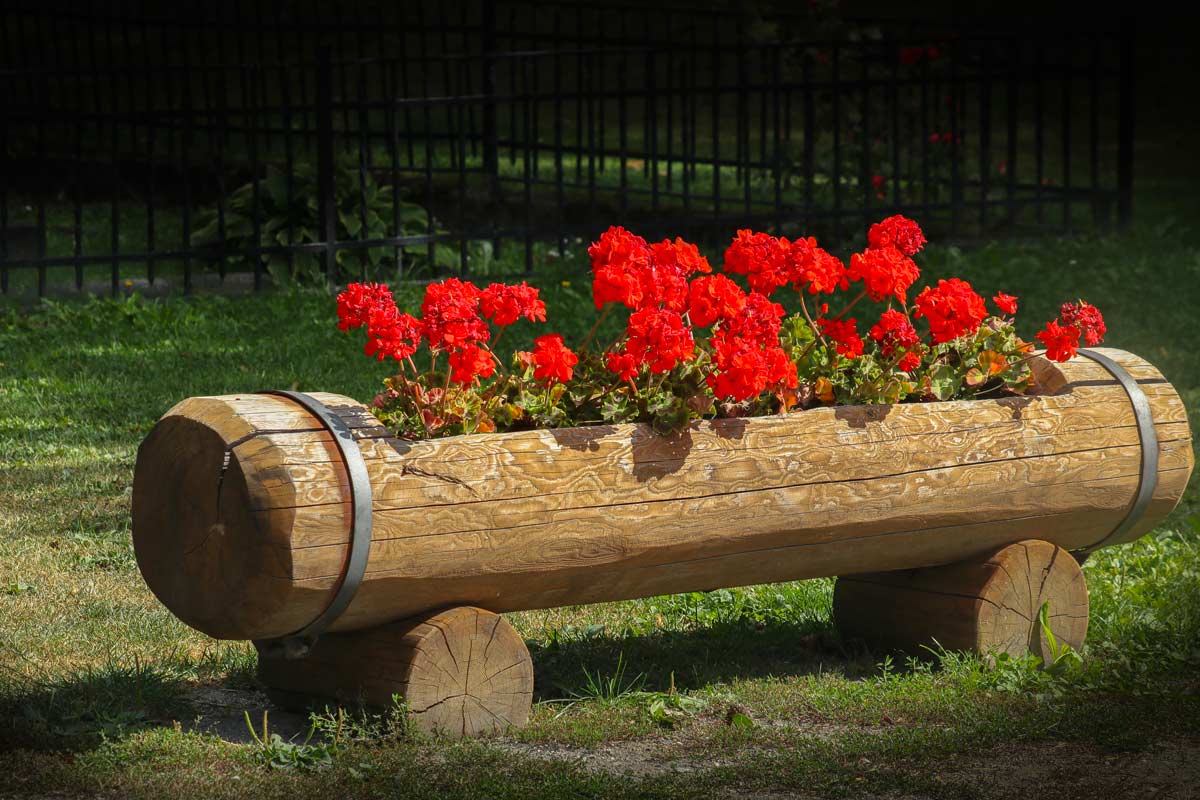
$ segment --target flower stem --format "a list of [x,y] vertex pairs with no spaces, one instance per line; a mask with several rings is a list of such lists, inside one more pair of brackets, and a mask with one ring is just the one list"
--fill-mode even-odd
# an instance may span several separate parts
[[828,344],[821,332],[815,323],[809,311],[804,296],[800,295],[801,310],[809,326],[817,340],[819,340],[824,347],[828,349]]
[[845,316],[866,294],[866,290],[864,289],[844,308],[833,318],[839,320]]
[[586,350],[591,343],[600,326],[605,320],[611,311],[612,307],[612,303],[607,303],[580,347],[581,352]]

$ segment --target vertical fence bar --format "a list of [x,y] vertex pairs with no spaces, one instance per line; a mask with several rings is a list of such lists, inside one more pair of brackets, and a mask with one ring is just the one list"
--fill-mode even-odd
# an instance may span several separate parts
[[[560,260],[565,257],[566,239],[563,227],[563,210],[565,205],[563,151],[563,97],[562,74],[563,63],[560,48],[555,48],[552,62],[554,75],[553,81],[554,107],[554,150],[555,184],[557,246]],[[553,29],[555,43],[560,42],[562,33],[561,18],[561,9],[555,6]]]
[[329,48],[325,46],[319,49],[316,74],[317,154],[318,211],[321,240],[323,244],[323,268],[327,281],[334,286],[338,284],[336,241],[336,203],[334,177],[333,110],[332,85],[332,62]]
[[1133,192],[1135,91],[1134,69],[1135,59],[1136,23],[1134,18],[1127,17],[1122,20],[1120,39],[1118,136],[1117,174],[1117,214],[1118,224],[1121,229],[1128,229],[1133,223]]
[[[399,157],[399,125],[397,109],[398,71],[398,58],[387,62],[389,66],[388,72],[390,79],[384,94],[388,98],[387,113],[389,132],[390,177],[392,208],[392,236],[399,237],[404,235],[402,227],[398,161]],[[403,280],[403,247],[395,246],[392,253],[396,264],[396,280]]]
[[1072,127],[1071,123],[1073,62],[1074,48],[1073,43],[1069,38],[1065,43],[1062,51],[1062,76],[1060,108],[1061,124],[1061,148],[1063,185],[1062,190],[1062,204],[1063,230],[1069,233],[1072,227],[1072,163]]
[[[39,298],[46,294],[47,270],[45,262],[47,241],[47,220],[46,197],[47,189],[45,181],[38,181],[35,190],[37,281],[37,293]],[[43,70],[38,77],[38,93],[34,99],[37,119],[37,156],[39,164],[46,164],[46,127],[50,114],[48,103],[46,74]]]
[[1044,138],[1045,134],[1044,89],[1045,50],[1043,41],[1035,38],[1034,78],[1035,179],[1034,195],[1035,203],[1035,218],[1038,225],[1042,224],[1044,220],[1043,193],[1044,175]]
[[950,75],[951,190],[950,231],[952,236],[956,236],[960,233],[961,213],[963,202],[963,183],[962,166],[963,140],[961,128],[962,105],[961,76],[960,70],[961,42],[957,40],[949,43]]
[[533,107],[535,102],[531,88],[533,65],[533,57],[526,57],[521,60],[524,107],[524,131],[525,135],[524,158],[524,236],[525,270],[528,275],[533,273],[533,206],[532,187],[534,175],[532,161],[534,157],[534,133],[533,128],[535,116]]
[[117,100],[116,71],[115,67],[110,67],[110,96],[113,101],[109,127],[111,139],[112,177],[110,216],[110,282],[111,294],[115,297],[119,292],[120,246],[120,227],[121,208],[120,199],[122,182],[119,122],[120,118],[119,104]]
[[815,99],[812,75],[812,59],[806,52],[803,56],[802,78],[803,88],[803,155],[804,187],[804,231],[812,230],[815,207],[815,132]]
[[833,145],[832,159],[833,207],[834,214],[833,227],[835,241],[841,244],[843,225],[842,212],[843,206],[841,180],[841,132],[842,124],[841,113],[840,48],[838,41],[833,43],[831,55],[832,129]]
[[[294,278],[296,273],[295,226],[291,211],[294,207],[295,199],[295,164],[293,118],[293,105],[291,85],[293,71],[281,64],[278,69],[280,98],[282,103],[285,183],[285,198],[287,213],[286,237],[287,251],[286,260],[288,278]],[[302,74],[304,70],[295,70]]]
[[873,195],[877,190],[871,165],[871,149],[873,141],[871,126],[872,122],[871,109],[871,77],[869,69],[869,54],[864,44],[859,44],[861,92],[860,114],[861,118],[861,129],[857,136],[860,147],[860,181],[863,227],[867,228],[871,224]]
[[1093,224],[1097,230],[1102,229],[1107,223],[1107,205],[1100,190],[1100,164],[1099,145],[1100,111],[1099,75],[1100,67],[1100,42],[1094,39],[1090,48],[1089,71],[1089,179],[1089,194],[1092,202]]
[[1017,186],[1018,164],[1017,158],[1019,133],[1018,122],[1019,108],[1018,104],[1019,92],[1018,72],[1022,59],[1023,51],[1019,40],[1010,40],[1006,49],[1009,55],[1006,97],[1007,130],[1006,137],[1007,150],[1004,176],[1006,185],[1007,224],[1011,230],[1015,228],[1019,209],[1017,201]]
[[484,97],[482,112],[482,137],[483,141],[482,164],[484,173],[494,177],[498,175],[498,140],[496,94],[496,66],[495,53],[497,49],[496,28],[496,3],[486,0],[481,3],[482,16],[481,27],[482,75],[482,93]]
[[259,68],[243,66],[243,85],[249,85],[251,92],[244,98],[245,110],[244,118],[247,128],[252,193],[253,215],[252,227],[253,245],[253,284],[256,292],[262,289],[262,255],[259,251],[262,247],[262,212],[259,143],[259,115],[257,103],[259,92],[257,87],[261,74]]
[[720,157],[720,112],[721,88],[720,83],[721,67],[718,26],[714,19],[711,58],[711,71],[710,78],[712,90],[711,126],[712,186],[712,200],[714,228],[719,224],[721,212],[721,179],[722,169]]
[[979,169],[980,173],[979,222],[982,233],[986,230],[988,211],[988,201],[991,179],[991,161],[990,156],[991,134],[991,118],[992,90],[990,51],[989,40],[983,39],[979,42],[982,49],[980,57],[979,118]]
[[[358,155],[359,225],[359,240],[371,238],[368,232],[368,215],[367,184],[369,176],[370,158],[369,116],[368,107],[366,65],[365,61],[360,60],[358,66],[358,80],[357,84],[358,104],[357,124],[358,128]],[[359,251],[360,274],[363,280],[369,280],[368,270],[370,259],[369,249],[364,248]]]
[[657,110],[657,64],[654,49],[647,49],[645,62],[646,90],[643,111],[645,117],[644,134],[645,165],[651,181],[652,211],[657,214],[659,207],[659,192],[660,188],[658,159]]

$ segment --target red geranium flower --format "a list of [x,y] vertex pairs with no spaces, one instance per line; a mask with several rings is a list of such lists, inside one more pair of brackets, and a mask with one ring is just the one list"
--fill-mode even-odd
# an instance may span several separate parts
[[449,362],[451,369],[451,380],[456,383],[465,385],[472,383],[478,378],[486,378],[494,374],[495,364],[491,352],[472,343],[467,343],[462,348],[451,353],[449,357]]
[[712,269],[706,257],[701,253],[696,245],[677,237],[673,242],[667,239],[652,246],[654,264],[661,266],[671,266],[675,267],[688,276],[697,273],[711,273]]
[[478,314],[481,292],[474,284],[454,277],[443,282],[428,284],[422,306],[422,325],[431,349],[451,351],[462,349],[466,344],[488,341],[490,334],[488,327]]
[[814,237],[796,239],[789,244],[787,250],[786,264],[787,280],[801,291],[806,285],[810,294],[829,294],[839,289],[846,290],[849,285],[846,268],[841,260],[819,247]]
[[926,287],[915,299],[916,309],[914,316],[928,318],[934,343],[943,343],[977,331],[987,315],[983,298],[975,292],[968,283],[957,278],[939,281],[936,288]]
[[769,295],[778,288],[788,282],[788,246],[778,238],[765,233],[756,233],[748,229],[738,230],[736,236],[726,251],[723,269],[727,272],[746,275],[751,289],[764,295]]
[[1080,299],[1077,303],[1065,303],[1061,306],[1060,315],[1062,324],[1078,328],[1087,345],[1091,347],[1102,342],[1107,330],[1101,312],[1094,306]]
[[625,351],[639,363],[648,365],[652,373],[662,373],[671,370],[679,363],[694,358],[695,350],[691,329],[685,324],[680,314],[674,311],[651,307],[634,312],[628,321]]
[[369,356],[375,356],[381,361],[388,357],[401,361],[411,356],[419,347],[422,336],[421,322],[411,315],[399,311],[393,303],[391,305],[374,309],[370,314],[367,325],[368,340],[363,351]]
[[824,335],[835,342],[837,352],[841,355],[852,359],[862,355],[864,343],[858,334],[855,319],[840,320],[822,319],[816,321],[818,327]]
[[925,243],[926,239],[920,227],[916,222],[901,215],[895,215],[872,225],[868,233],[869,248],[884,248],[891,244],[907,256],[912,256],[919,252]]
[[594,302],[597,311],[607,302],[620,303],[631,309],[640,308],[643,298],[642,273],[647,269],[652,257],[652,251],[644,239],[618,226],[612,226],[588,250],[592,265]]
[[732,318],[739,313],[746,303],[746,294],[735,282],[721,274],[699,276],[692,281],[689,288],[688,314],[691,324],[700,327],[707,327],[719,320]]
[[609,370],[617,375],[620,381],[632,381],[640,371],[641,362],[626,352],[613,351],[606,354],[606,365]]
[[777,344],[765,346],[761,343],[720,331],[712,340],[714,371],[705,377],[707,383],[717,397],[738,403],[756,396],[768,389],[778,391],[784,388],[796,388],[798,381],[796,366]]
[[863,280],[866,294],[874,301],[879,302],[894,296],[900,303],[906,303],[906,291],[919,278],[920,271],[916,264],[896,246],[890,244],[882,247],[870,247],[862,253],[853,255],[847,275],[851,281]]
[[898,350],[904,353],[897,366],[904,371],[909,371],[920,364],[920,338],[910,321],[902,312],[889,308],[881,316],[881,320],[868,331],[868,336],[879,344],[884,358],[893,358]]
[[755,292],[748,295],[744,306],[736,315],[723,321],[720,326],[721,332],[757,343],[763,346],[779,346],[780,320],[786,313],[782,305],[770,301],[765,295]]
[[340,330],[347,331],[367,324],[370,312],[381,307],[394,306],[393,296],[388,286],[376,283],[350,283],[337,297],[337,312],[339,319],[338,326]]
[[535,379],[566,383],[573,376],[573,368],[578,362],[578,356],[564,345],[563,337],[558,334],[549,334],[537,338],[534,342],[535,348],[532,354],[532,361],[536,367],[534,373]]
[[480,298],[480,310],[484,316],[491,319],[499,326],[504,327],[512,324],[522,317],[530,321],[544,322],[546,318],[546,308],[538,289],[523,282],[517,285],[494,283],[482,291]]
[[1017,302],[1018,298],[1014,296],[999,292],[992,299],[996,306],[1003,312],[1011,315],[1017,313]]
[[1042,342],[1046,349],[1046,356],[1053,361],[1065,362],[1077,353],[1080,334],[1080,329],[1072,325],[1060,325],[1057,321],[1047,322],[1046,329],[1036,334],[1036,338]]

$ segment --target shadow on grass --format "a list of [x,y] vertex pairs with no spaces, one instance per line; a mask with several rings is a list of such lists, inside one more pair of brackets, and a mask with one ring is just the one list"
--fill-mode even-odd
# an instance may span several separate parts
[[588,693],[590,682],[597,676],[607,678],[623,671],[625,681],[647,691],[665,691],[672,685],[681,690],[693,690],[741,679],[806,675],[836,670],[852,678],[876,673],[875,660],[855,646],[841,642],[830,623],[738,620],[717,622],[690,630],[658,630],[645,634],[607,635],[601,631],[566,638],[553,633],[549,639],[528,642],[535,669],[535,701],[567,699]]
[[101,741],[119,739],[146,728],[186,723],[186,727],[217,727],[223,720],[213,719],[208,726],[199,724],[213,704],[208,698],[211,693],[232,693],[243,702],[236,715],[243,728],[242,708],[252,711],[255,693],[248,691],[253,685],[252,669],[247,663],[214,670],[224,675],[221,686],[213,689],[201,682],[215,666],[175,659],[147,664],[135,659],[130,663],[111,662],[100,667],[89,667],[50,681],[27,676],[0,682],[0,751],[17,748],[44,750],[79,750],[93,747]]

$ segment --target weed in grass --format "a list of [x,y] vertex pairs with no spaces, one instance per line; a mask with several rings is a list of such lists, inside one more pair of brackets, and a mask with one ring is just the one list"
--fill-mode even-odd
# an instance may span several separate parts
[[[269,733],[268,711],[263,710],[261,735],[250,722],[249,712],[244,712],[245,722],[254,743],[255,754],[259,762],[273,769],[307,771],[324,769],[332,765],[334,756],[338,753],[339,742],[337,734],[331,742],[311,743],[317,728],[315,723],[311,725],[303,741],[299,743],[285,741],[278,733]],[[340,734],[341,717],[339,712],[339,726],[336,733]]]

